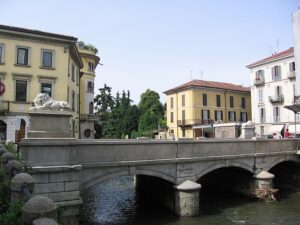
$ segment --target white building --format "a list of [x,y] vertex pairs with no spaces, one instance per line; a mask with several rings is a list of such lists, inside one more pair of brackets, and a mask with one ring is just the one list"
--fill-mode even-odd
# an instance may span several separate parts
[[[271,56],[246,66],[251,70],[251,96],[252,116],[252,120],[255,124],[257,135],[261,136],[270,135],[273,133],[283,132],[287,127],[292,134],[295,130],[295,120],[300,123],[300,118],[298,114],[296,115],[291,111],[282,107],[286,105],[293,105],[294,99],[296,76],[295,71],[294,48],[290,48],[282,52],[276,53]],[[300,129],[298,129],[297,133],[300,133]]]

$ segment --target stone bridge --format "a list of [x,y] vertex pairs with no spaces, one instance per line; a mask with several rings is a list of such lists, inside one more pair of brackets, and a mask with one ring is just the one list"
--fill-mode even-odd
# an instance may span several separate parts
[[268,187],[273,178],[272,174],[267,173],[278,164],[288,161],[300,162],[297,151],[299,139],[264,140],[243,140],[239,139],[229,140],[205,139],[207,140],[181,139],[177,141],[145,140],[79,140],[67,138],[61,139],[33,139],[23,139],[21,144],[22,158],[32,169],[33,176],[36,181],[35,194],[48,196],[56,203],[68,208],[67,215],[77,215],[81,202],[80,193],[107,179],[127,175],[143,175],[160,178],[171,183],[175,191],[174,203],[166,203],[170,209],[180,215],[197,215],[199,211],[199,190],[201,186],[197,183],[204,176],[221,168],[239,168],[253,175],[253,183],[248,185],[248,189],[255,188]]

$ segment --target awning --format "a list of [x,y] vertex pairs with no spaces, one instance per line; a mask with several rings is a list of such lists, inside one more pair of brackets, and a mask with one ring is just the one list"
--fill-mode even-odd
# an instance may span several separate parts
[[284,106],[284,108],[288,109],[294,112],[295,113],[296,113],[300,112],[300,104],[293,104],[295,105]]
[[282,130],[284,126],[285,125],[271,125],[271,127],[270,127],[268,132],[270,133],[268,134],[279,133],[282,131]]
[[[295,132],[295,124],[290,124],[288,127],[290,133],[294,134]],[[300,124],[297,124],[296,127],[296,134],[300,134]]]

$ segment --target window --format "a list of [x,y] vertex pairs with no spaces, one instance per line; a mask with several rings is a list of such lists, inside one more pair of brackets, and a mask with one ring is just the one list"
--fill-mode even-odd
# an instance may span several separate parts
[[186,130],[184,129],[182,129],[182,137],[186,137]]
[[276,86],[275,89],[275,98],[278,99],[280,98],[282,94],[281,95],[282,91],[281,86]]
[[4,44],[0,44],[0,63],[4,63]]
[[185,95],[182,95],[182,107],[185,107]]
[[221,110],[216,110],[215,113],[215,121],[222,121],[223,119],[223,111]]
[[79,85],[79,70],[80,69],[76,68],[76,84]]
[[16,80],[16,87],[15,100],[18,102],[26,102],[27,100],[27,81],[20,80]]
[[90,62],[88,64],[88,71],[94,72],[95,67],[94,69],[94,63]]
[[173,109],[173,97],[171,97],[170,100],[170,108]]
[[52,68],[54,67],[53,60],[53,51],[49,50],[42,49],[42,65],[40,66],[47,68]]
[[172,111],[170,114],[170,120],[172,124],[174,121],[174,115]]
[[88,81],[87,84],[87,92],[93,93],[94,91],[94,83],[92,81]]
[[273,122],[280,122],[280,107],[276,106],[277,107],[273,107]]
[[72,63],[71,69],[72,81],[75,81],[75,65]]
[[217,107],[221,107],[221,96],[220,95],[216,95],[216,105]]
[[265,119],[265,108],[260,108],[260,123],[265,123],[266,122]]
[[258,101],[259,103],[263,103],[263,89],[259,89],[258,92]]
[[228,114],[228,120],[232,122],[236,121],[236,112],[232,111],[229,111]]
[[185,110],[182,110],[182,120],[184,123],[185,119]]
[[297,113],[296,116],[296,121],[300,121],[300,113]]
[[272,80],[275,81],[280,80],[281,78],[281,67],[279,66],[276,66],[272,67]]
[[47,94],[48,96],[52,97],[52,83],[41,83],[41,93]]
[[20,65],[29,65],[29,48],[21,47],[17,47],[17,64]]
[[202,123],[204,124],[208,124],[209,123],[210,115],[210,110],[202,110]]
[[248,120],[247,116],[247,112],[241,112],[240,115],[240,121],[243,122],[247,122],[247,118]]
[[290,72],[294,72],[295,70],[295,62],[291,62],[290,64],[289,62],[289,70]]
[[203,106],[207,106],[207,94],[203,94],[202,99],[203,97],[202,101],[203,99]]
[[80,109],[80,98],[78,93],[77,95],[77,113],[79,113]]
[[245,97],[241,97],[241,108],[245,109],[246,107],[246,101]]
[[264,131],[264,126],[260,126],[260,135],[263,136],[265,132]]
[[234,97],[232,96],[230,96],[230,108],[233,108],[234,106]]
[[75,91],[72,91],[72,99],[71,97],[72,101],[72,111],[75,111]]
[[264,71],[263,70],[260,70],[256,71],[256,75],[255,73],[256,77],[255,75],[255,80],[262,81],[264,80]]
[[91,102],[89,104],[89,114],[93,114],[94,108],[94,104],[95,103]]

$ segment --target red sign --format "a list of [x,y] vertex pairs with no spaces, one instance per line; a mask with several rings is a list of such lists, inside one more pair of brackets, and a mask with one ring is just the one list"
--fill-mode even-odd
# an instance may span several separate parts
[[0,96],[2,96],[5,92],[5,86],[0,80]]

